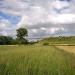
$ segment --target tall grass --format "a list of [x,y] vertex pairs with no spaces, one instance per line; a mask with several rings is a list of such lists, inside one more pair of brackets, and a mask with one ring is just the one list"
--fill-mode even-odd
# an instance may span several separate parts
[[0,75],[75,75],[75,55],[70,53],[64,52],[63,50],[59,50],[59,49],[53,46],[36,46],[32,45],[34,46],[0,46]]

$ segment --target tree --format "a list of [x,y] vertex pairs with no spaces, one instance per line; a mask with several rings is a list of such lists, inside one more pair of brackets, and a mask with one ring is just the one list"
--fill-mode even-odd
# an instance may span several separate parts
[[25,35],[26,37],[28,33],[27,29],[23,28],[19,28],[18,30],[17,28],[17,38],[21,38],[20,39],[25,37]]
[[17,39],[16,39],[19,44],[27,44],[27,39],[26,41],[25,37],[28,36],[28,32],[26,28],[20,28],[16,30],[17,32]]
[[4,45],[13,44],[14,40],[12,37],[6,36],[0,36],[0,45]]

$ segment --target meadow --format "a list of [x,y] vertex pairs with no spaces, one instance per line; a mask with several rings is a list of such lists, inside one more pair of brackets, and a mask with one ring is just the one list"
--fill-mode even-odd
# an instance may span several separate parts
[[10,45],[12,46],[8,45],[9,46],[3,45],[5,46],[0,46],[0,75],[75,75],[75,55],[72,51],[72,53],[55,46],[51,46],[35,45]]

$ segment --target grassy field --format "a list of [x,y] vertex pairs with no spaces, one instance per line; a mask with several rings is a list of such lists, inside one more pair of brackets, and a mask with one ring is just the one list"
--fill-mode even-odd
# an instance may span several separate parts
[[71,53],[75,53],[75,46],[68,45],[70,46],[64,45],[65,46],[59,45],[61,46],[55,46],[58,47],[58,48]]
[[54,46],[43,46],[31,45],[29,46],[0,46],[0,75],[75,75],[75,55],[74,53],[66,52],[68,51],[61,49],[63,48],[59,48]]
[[55,44],[53,45],[55,45],[59,44],[57,45],[62,44],[64,44],[75,45],[75,36],[70,36],[72,37],[51,37],[43,39],[39,42],[39,44],[48,43],[51,45]]

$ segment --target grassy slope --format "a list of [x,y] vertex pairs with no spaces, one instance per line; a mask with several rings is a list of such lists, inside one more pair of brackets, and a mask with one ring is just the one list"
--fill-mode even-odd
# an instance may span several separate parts
[[75,57],[74,55],[63,51],[64,50],[59,50],[59,49],[53,46],[0,46],[0,75],[75,75]]
[[60,45],[58,44],[64,44],[75,45],[75,36],[71,36],[73,37],[54,37],[46,38],[40,41],[39,44],[48,43],[51,45],[58,45],[56,44]]

